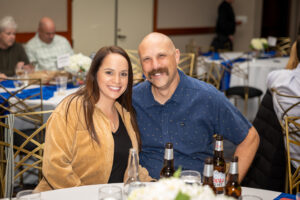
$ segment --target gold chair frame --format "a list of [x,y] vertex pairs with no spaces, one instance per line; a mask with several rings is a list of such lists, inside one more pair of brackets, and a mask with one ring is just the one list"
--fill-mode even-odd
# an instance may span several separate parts
[[134,84],[136,84],[144,81],[143,74],[143,72],[139,57],[138,52],[137,50],[126,49],[125,51],[126,51],[130,59],[132,65],[133,71],[133,80]]
[[[298,106],[300,107],[300,96],[287,95],[279,92],[279,91],[274,88],[271,88],[272,95],[282,110],[283,112],[281,117],[280,124],[281,125],[283,130],[285,129],[285,125],[282,123],[285,121],[285,117],[289,117],[288,112],[294,108]],[[292,104],[287,108],[284,108],[282,104],[278,100],[278,96],[279,96],[291,99],[294,99],[298,102],[296,102]]]
[[[0,126],[2,129],[0,137],[0,193],[0,197],[11,197],[13,193],[13,184],[16,179],[20,178],[24,173],[33,168],[38,169],[39,175],[39,181],[42,176],[41,169],[42,171],[42,157],[44,145],[44,132],[46,127],[46,123],[41,124],[35,131],[29,135],[18,129],[14,128],[14,123],[2,123],[3,119],[7,119],[9,120],[12,118],[19,117],[23,118],[27,116],[34,115],[42,115],[54,112],[50,110],[48,111],[44,111],[24,113],[4,115],[5,116],[0,116]],[[20,136],[26,140],[19,146],[16,145],[10,141],[5,140],[5,137],[13,138],[12,134],[16,134]],[[26,150],[25,146],[30,143],[36,146],[32,151]],[[31,164],[25,162],[30,158],[34,158],[37,160]],[[11,161],[6,159],[11,155]],[[12,183],[8,183],[4,180],[10,181]],[[16,172],[16,175],[12,175]],[[16,159],[19,157],[19,160]],[[4,175],[7,174],[8,176]]]
[[[19,88],[15,90],[11,91],[0,83],[0,88],[5,92],[11,95],[7,98],[0,94],[0,98],[3,99],[3,103],[0,104],[0,108],[3,110],[0,110],[0,115],[6,114],[4,112],[6,111],[12,114],[21,113],[33,112],[38,111],[43,111],[43,103],[42,84],[42,80],[40,79],[21,79],[7,78],[6,80],[19,81],[26,82],[29,84],[24,84]],[[28,89],[28,87],[34,85],[38,85],[41,91],[37,93],[29,96],[24,99],[19,98],[16,94],[20,94],[23,90]],[[42,120],[41,116],[36,116],[32,117],[24,116],[25,119],[31,121],[35,123],[43,123]],[[40,95],[40,97],[41,97],[39,101],[41,103],[31,105],[26,103],[27,100]]]
[[296,140],[298,139],[296,137],[300,138],[300,116],[294,117],[296,116],[285,117],[285,126],[287,154],[288,175],[288,192],[293,195],[293,189],[296,189],[296,193],[299,192],[300,178],[300,166],[297,167],[294,173],[292,173],[291,164],[292,166],[291,161],[295,161],[300,162],[300,159],[295,158],[291,157],[290,150],[290,144],[298,145],[300,148],[300,140]]
[[220,86],[221,82],[225,69],[226,68],[219,63],[215,62],[209,62],[207,61],[203,58],[198,58],[200,59],[199,61],[201,69],[203,72],[195,77],[205,82],[211,84],[217,88],[218,89],[220,89]]
[[195,58],[195,54],[193,53],[182,53],[181,52],[179,61],[178,65],[181,70],[186,74],[192,77],[194,76],[194,70]]

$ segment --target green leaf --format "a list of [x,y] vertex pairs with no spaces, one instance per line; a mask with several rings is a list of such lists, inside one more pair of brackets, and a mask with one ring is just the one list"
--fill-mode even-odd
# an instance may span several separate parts
[[179,178],[181,174],[182,168],[180,165],[179,168],[174,172],[173,177],[178,178]]
[[180,191],[177,195],[175,199],[176,200],[190,200],[190,196],[184,193],[183,193]]

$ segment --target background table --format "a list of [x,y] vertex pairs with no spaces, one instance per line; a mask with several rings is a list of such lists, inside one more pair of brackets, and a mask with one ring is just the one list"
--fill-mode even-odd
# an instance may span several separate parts
[[[260,89],[263,93],[262,97],[261,95],[261,100],[267,89],[266,80],[269,73],[274,70],[284,69],[287,63],[289,58],[287,57],[278,57],[280,58],[258,59],[254,60],[256,61],[252,61],[240,63],[240,68],[247,71],[248,73],[248,86],[251,86]],[[253,98],[255,99],[249,99],[248,102],[248,109],[247,116],[245,117],[251,121],[253,121],[258,110],[258,102],[257,98]],[[234,73],[231,77],[230,83],[230,87],[234,86],[238,86],[245,85],[245,80],[240,77],[234,75]],[[243,103],[242,101],[238,101],[238,107],[240,111],[243,111]]]
[[[253,59],[248,61],[237,63],[242,70],[248,73],[248,87],[249,86],[255,87],[262,90],[264,94],[267,88],[266,84],[266,80],[268,75],[271,71],[280,69],[284,69],[288,61],[289,57],[274,57],[276,58]],[[230,52],[226,53],[222,53],[217,56],[207,57],[199,56],[196,67],[196,72],[202,73],[201,66],[201,59],[205,59],[206,62],[213,62],[220,63],[225,61],[232,60],[239,58],[247,58],[247,55],[242,52]],[[251,121],[254,119],[258,109],[257,99],[248,99],[248,112],[246,118]],[[235,86],[243,86],[247,83],[242,77],[232,74],[230,81],[230,87]],[[243,113],[243,100],[238,101],[238,109]],[[248,59],[250,58],[248,55]]]

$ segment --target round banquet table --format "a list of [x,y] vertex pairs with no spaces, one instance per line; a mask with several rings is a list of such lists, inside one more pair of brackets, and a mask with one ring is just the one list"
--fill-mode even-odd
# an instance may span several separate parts
[[[108,184],[101,184],[99,185],[92,185],[76,187],[61,189],[44,192],[42,192],[41,197],[42,195],[42,200],[65,200],[69,199],[76,200],[98,200],[98,189]],[[273,191],[258,189],[257,189],[246,187],[242,187],[242,195],[255,195],[260,197],[265,200],[269,199],[273,199],[280,195],[282,193]],[[117,183],[115,184],[109,184],[111,185],[116,185],[122,187],[123,187],[123,183]]]

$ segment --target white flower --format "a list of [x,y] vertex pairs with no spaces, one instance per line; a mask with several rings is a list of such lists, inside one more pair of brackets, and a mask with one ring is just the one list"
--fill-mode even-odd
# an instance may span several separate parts
[[214,193],[209,186],[205,186],[191,185],[185,184],[181,179],[175,178],[170,178],[166,179],[162,179],[157,182],[152,183],[145,187],[136,189],[137,190],[132,191],[127,200],[142,200],[140,199],[147,200],[174,200],[179,192],[186,194],[190,196],[190,200],[233,200],[233,198],[225,196],[220,196],[216,197]]
[[268,47],[268,43],[266,39],[264,38],[253,38],[251,41],[250,45],[253,49],[258,50],[262,50]]
[[70,57],[70,65],[64,69],[71,72],[72,73],[77,73],[82,67],[87,72],[90,66],[92,61],[90,57],[84,56],[83,54],[79,53],[80,54],[76,54]]

